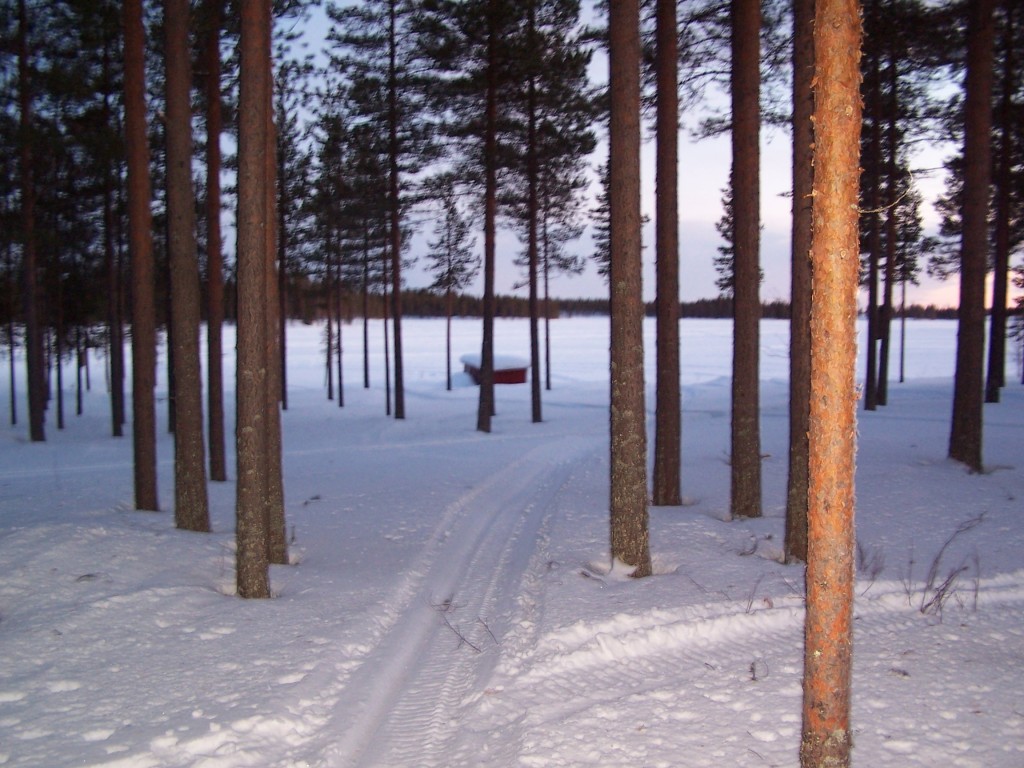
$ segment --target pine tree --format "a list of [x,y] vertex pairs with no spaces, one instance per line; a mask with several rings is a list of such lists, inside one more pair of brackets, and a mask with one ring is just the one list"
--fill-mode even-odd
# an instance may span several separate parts
[[793,44],[792,193],[790,329],[790,366],[789,437],[786,520],[784,546],[785,560],[790,562],[807,560],[808,425],[810,392],[810,328],[813,162],[814,0],[793,0],[794,39]]
[[151,191],[149,169],[149,147],[146,133],[144,51],[144,32],[141,0],[126,0],[123,6],[124,20],[124,45],[125,133],[127,162],[128,222],[132,287],[132,361],[133,444],[135,505],[138,510],[158,510],[156,463],[156,421],[154,393],[156,374],[156,334],[155,287],[152,230]]
[[266,219],[267,179],[267,160],[272,139],[268,131],[270,123],[270,9],[268,0],[243,0],[241,7],[238,202],[238,305],[236,454],[237,458],[236,525],[236,574],[238,594],[244,598],[270,598],[268,543],[270,534],[265,505],[267,491],[266,476],[268,384],[267,377],[267,327],[263,314],[267,293],[266,261],[268,230]]
[[523,17],[521,5],[510,0],[470,0],[466,2],[433,0],[425,5],[419,28],[421,46],[441,78],[435,88],[435,108],[441,117],[444,132],[455,155],[461,158],[459,175],[474,184],[480,193],[483,229],[483,279],[481,369],[476,430],[490,433],[495,412],[494,370],[494,342],[496,251],[496,235],[499,210],[499,182],[509,165],[508,148],[510,141],[506,127],[510,105],[501,97],[505,90],[516,83],[519,76],[516,41],[520,39]]
[[220,482],[227,478],[225,441],[222,348],[222,328],[224,313],[223,261],[220,216],[222,206],[220,176],[222,162],[220,139],[223,128],[223,109],[221,89],[221,61],[220,44],[222,28],[224,24],[224,0],[204,0],[202,56],[206,113],[206,191],[205,202],[207,321],[207,388],[210,479]]
[[386,152],[388,175],[388,220],[390,257],[392,322],[394,330],[395,419],[405,419],[403,346],[402,333],[403,216],[407,186],[403,176],[417,173],[431,152],[431,131],[426,119],[425,103],[428,83],[421,75],[420,49],[413,44],[412,25],[419,15],[417,5],[407,0],[365,0],[359,5],[348,6],[330,5],[327,12],[337,26],[329,38],[337,50],[335,65],[354,76],[379,82],[383,98],[377,104],[367,103],[361,119],[385,127],[387,137]]
[[760,304],[758,290],[760,274],[759,261],[759,37],[761,14],[758,0],[732,0],[732,137],[733,159],[731,179],[733,183],[734,322],[731,437],[731,512],[733,516],[756,517],[761,515],[761,468],[758,387]]
[[509,138],[520,161],[513,163],[505,195],[525,252],[516,262],[527,269],[525,283],[529,291],[531,368],[531,406],[533,422],[541,421],[541,373],[539,320],[541,313],[541,279],[550,277],[552,260],[545,261],[542,242],[547,223],[556,217],[571,221],[580,205],[578,192],[587,157],[597,144],[591,124],[596,113],[595,99],[586,74],[592,56],[580,25],[580,8],[577,0],[533,0],[522,8],[525,20],[513,55],[519,70],[513,82]]
[[178,528],[205,532],[210,529],[206,482],[199,355],[199,279],[195,233],[195,195],[192,185],[191,68],[188,42],[189,6],[187,0],[165,0],[166,65],[168,230],[172,304],[171,321],[173,328],[175,393],[175,521]]
[[29,140],[33,122],[33,86],[28,12],[26,0],[18,0],[18,32],[17,37],[19,97],[19,134],[20,144],[19,167],[21,186],[22,253],[23,290],[29,430],[30,439],[34,442],[45,441],[45,387],[42,321],[40,309],[36,244],[35,209],[36,192],[33,142]]
[[655,443],[652,498],[655,505],[681,505],[681,408],[679,342],[678,189],[678,50],[675,0],[658,0],[656,37],[657,98],[657,168],[656,191],[657,367]]
[[854,490],[857,394],[855,380],[858,261],[856,257],[858,238],[857,218],[861,105],[859,90],[860,12],[858,0],[816,0],[814,18],[815,103],[813,233],[811,255],[814,286],[811,303],[811,393],[809,416],[809,484],[803,698],[800,761],[803,768],[849,765],[852,740],[850,718],[853,624],[854,546]]
[[460,210],[455,181],[451,175],[443,175],[429,185],[440,209],[434,232],[435,239],[429,243],[427,257],[429,271],[436,276],[430,288],[443,291],[445,299],[446,333],[446,385],[448,390],[452,390],[451,337],[451,322],[455,294],[469,284],[479,271],[479,256],[473,252],[474,242],[471,238],[469,222]]
[[993,0],[979,0],[969,8],[967,70],[965,82],[964,188],[962,214],[963,233],[961,251],[959,321],[952,424],[949,445],[949,456],[977,472],[982,471],[982,417],[984,326],[985,321],[984,282],[988,252],[988,234],[987,230],[991,168],[990,138],[994,35]]
[[610,250],[611,362],[610,480],[611,558],[630,567],[635,578],[651,575],[648,522],[642,324],[644,313],[641,288],[640,175],[640,61],[639,10],[637,0],[611,0],[609,18],[610,117],[609,198]]

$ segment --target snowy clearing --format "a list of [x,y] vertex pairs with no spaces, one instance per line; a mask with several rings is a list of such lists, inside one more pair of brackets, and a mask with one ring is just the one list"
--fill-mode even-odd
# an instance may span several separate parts
[[[289,409],[283,415],[285,484],[293,566],[273,568],[273,601],[239,601],[234,593],[234,484],[210,484],[212,535],[176,532],[167,506],[173,498],[170,436],[159,433],[161,513],[132,512],[131,438],[111,439],[101,366],[95,360],[84,414],[59,433],[49,418],[47,444],[30,444],[23,424],[0,433],[0,765],[45,767],[306,766],[796,766],[800,729],[803,569],[780,564],[786,478],[788,325],[762,322],[763,519],[728,522],[730,322],[683,320],[683,507],[650,510],[655,577],[635,582],[610,569],[607,539],[608,320],[600,317],[553,322],[553,389],[544,393],[544,423],[530,424],[528,385],[498,387],[493,434],[475,432],[477,390],[461,372],[445,391],[444,321],[405,319],[406,421],[385,417],[381,326],[373,323],[372,387],[362,388],[361,332],[346,326],[345,408],[325,399],[320,326],[289,325]],[[909,322],[906,384],[890,384],[890,406],[859,415],[857,530],[860,562],[854,655],[854,761],[859,766],[1024,766],[1024,493],[1024,387],[1011,382],[998,405],[986,405],[985,475],[973,475],[946,459],[956,328],[952,321]],[[523,357],[529,345],[525,321],[498,321],[496,349]],[[479,320],[456,320],[454,356],[479,352]],[[648,410],[653,412],[653,321],[648,321]],[[161,424],[166,420],[166,386],[159,384]],[[9,386],[6,363],[0,376],[5,401]]]

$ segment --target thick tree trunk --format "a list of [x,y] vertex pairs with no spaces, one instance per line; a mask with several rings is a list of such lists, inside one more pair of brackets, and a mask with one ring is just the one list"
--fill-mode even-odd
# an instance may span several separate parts
[[655,439],[653,476],[653,504],[661,506],[681,505],[681,436],[678,232],[678,44],[675,0],[657,0],[657,95],[656,228],[656,268],[657,348]]
[[209,531],[209,520],[203,435],[202,390],[199,347],[199,273],[196,252],[195,221],[195,197],[192,185],[192,135],[190,99],[191,79],[188,0],[165,0],[166,59],[168,227],[171,280],[175,391],[175,521],[178,528],[197,531]]
[[858,204],[861,107],[860,91],[860,11],[857,0],[817,0],[815,7],[815,51],[816,73],[815,108],[811,334],[811,381],[809,449],[809,493],[802,735],[800,757],[803,768],[849,766],[851,745],[850,708],[854,566],[854,481],[856,438],[856,333],[859,255]]
[[609,20],[609,54],[611,107],[609,172],[611,349],[610,354],[610,534],[612,559],[633,569],[633,577],[648,576],[652,573],[649,544],[646,465],[647,461],[643,359],[643,308],[641,281],[640,148],[640,65],[639,10],[637,0],[611,0]]
[[136,509],[156,511],[158,507],[156,463],[156,415],[155,410],[156,350],[155,273],[152,238],[151,186],[149,172],[149,150],[145,119],[144,30],[142,18],[142,0],[126,0],[123,6],[124,38],[125,133],[128,195],[128,232],[132,287],[132,384],[134,487]]
[[978,0],[970,5],[965,96],[964,183],[963,189],[959,321],[952,421],[948,455],[979,473],[982,469],[983,378],[985,309],[984,304],[985,275],[988,263],[988,219],[991,166],[990,143],[994,23],[993,16],[994,0]]
[[205,68],[207,138],[206,147],[206,204],[205,209],[207,244],[207,336],[209,460],[211,480],[222,482],[227,480],[224,415],[223,358],[222,330],[224,316],[222,239],[220,222],[221,206],[221,187],[220,183],[221,161],[220,138],[223,128],[221,89],[220,35],[223,24],[223,0],[209,0],[203,57]]
[[236,516],[237,520],[236,577],[239,596],[245,598],[266,598],[270,596],[268,549],[268,530],[265,507],[267,434],[268,368],[265,310],[269,226],[266,219],[267,181],[267,157],[270,145],[268,92],[270,45],[269,0],[242,0],[241,12],[238,201],[237,329],[236,442],[237,466]]
[[29,61],[28,28],[28,16],[25,0],[19,0],[18,7],[19,124],[22,135],[20,158],[21,190],[21,211],[23,236],[22,259],[27,385],[30,441],[45,441],[46,382],[44,346],[39,304],[38,268],[35,235],[35,196],[33,143],[30,139],[32,132],[32,102]]
[[793,6],[795,35],[793,57],[793,172],[791,271],[789,449],[785,538],[785,557],[787,562],[807,561],[807,495],[808,429],[810,386],[810,325],[813,163],[813,150],[814,0],[794,0]]
[[734,325],[731,442],[731,512],[733,516],[756,517],[761,515],[761,472],[759,410],[759,327],[761,312],[759,296],[759,194],[759,91],[760,73],[759,66],[760,0],[732,0],[732,113],[734,257]]

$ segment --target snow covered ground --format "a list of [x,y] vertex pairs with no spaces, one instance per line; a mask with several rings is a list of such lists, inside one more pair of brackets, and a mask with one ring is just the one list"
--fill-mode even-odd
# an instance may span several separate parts
[[[475,432],[477,392],[460,373],[453,392],[444,387],[443,320],[405,320],[407,420],[385,418],[379,324],[374,326],[373,387],[362,389],[359,327],[346,327],[345,408],[325,399],[320,327],[290,326],[290,409],[284,414],[287,511],[295,566],[273,568],[274,600],[244,601],[234,598],[233,483],[210,485],[214,534],[176,532],[170,514],[132,512],[131,439],[111,439],[99,365],[85,411],[61,433],[48,423],[48,443],[30,445],[23,425],[0,427],[0,765],[41,767],[306,766],[795,766],[800,732],[802,568],[780,565],[786,472],[787,324],[762,323],[764,518],[728,522],[729,322],[685,320],[682,325],[685,507],[650,510],[656,577],[636,582],[610,573],[607,539],[607,318],[577,318],[553,322],[553,390],[545,394],[543,424],[530,424],[527,385],[500,387],[493,434]],[[973,475],[946,459],[956,324],[933,320],[909,324],[906,384],[892,384],[889,407],[860,415],[857,528],[861,566],[857,589],[853,725],[857,766],[1024,766],[1024,388],[1012,382],[999,405],[986,406],[985,475]],[[529,348],[524,321],[498,321],[497,352],[524,356]],[[455,357],[479,349],[479,320],[456,321]],[[161,503],[172,501],[171,440],[160,431]],[[4,363],[0,391],[9,391]]]

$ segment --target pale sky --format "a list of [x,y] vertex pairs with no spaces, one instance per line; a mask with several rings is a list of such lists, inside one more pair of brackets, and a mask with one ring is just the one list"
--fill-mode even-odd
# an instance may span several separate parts
[[[722,213],[721,196],[728,177],[731,155],[728,136],[694,142],[685,123],[679,133],[680,299],[686,301],[717,296],[713,259],[722,240],[714,228]],[[789,133],[774,129],[762,131],[761,196],[761,262],[764,275],[761,291],[762,300],[789,299],[790,165]],[[654,143],[647,136],[642,151],[642,208],[651,221],[644,230],[644,296],[649,300],[654,298]],[[514,291],[513,286],[522,279],[521,271],[511,263],[521,248],[513,233],[505,229],[498,232],[497,292],[525,294],[525,288]],[[921,286],[908,286],[908,303],[954,306],[958,303],[958,283],[955,276],[944,283],[927,277],[922,267]],[[608,288],[590,263],[582,276],[561,276],[552,282],[553,297],[606,297]],[[915,176],[924,199],[923,212],[926,234],[934,234],[938,221],[931,202],[943,191],[942,175]],[[929,149],[910,160],[914,167],[937,168],[952,150],[946,146]],[[326,32],[323,11],[317,8],[308,28],[312,48]],[[433,279],[418,266],[406,271],[407,285],[412,288],[428,286]],[[432,228],[427,221],[411,245],[411,256],[421,255]],[[605,62],[596,59],[591,73],[595,81],[605,78]],[[584,234],[576,247],[586,255],[592,251],[589,234]],[[602,161],[606,148],[602,142],[590,161],[594,168]],[[477,248],[482,248],[482,234],[477,235]],[[480,292],[480,285],[470,286],[470,292]]]

